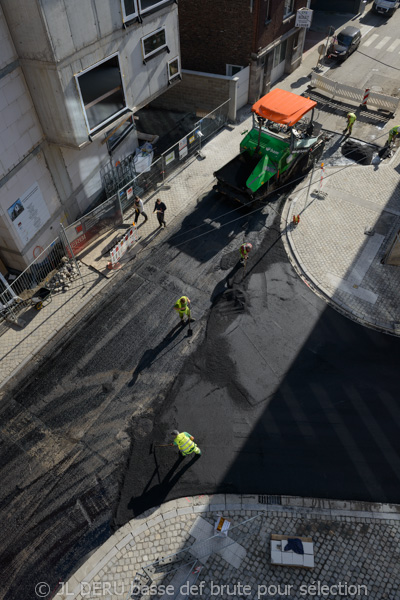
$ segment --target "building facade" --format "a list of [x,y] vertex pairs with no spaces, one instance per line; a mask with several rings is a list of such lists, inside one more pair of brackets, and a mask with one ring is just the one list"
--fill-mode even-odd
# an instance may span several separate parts
[[183,70],[197,71],[226,76],[232,76],[250,66],[248,101],[252,103],[269,91],[271,85],[285,73],[289,73],[300,66],[305,30],[295,27],[296,11],[307,6],[307,0],[217,0],[203,0],[199,3],[195,0],[179,0],[179,13],[182,65]]
[[101,168],[108,163],[116,161],[133,152],[139,143],[134,113],[177,83],[180,72],[180,52],[177,3],[172,0],[36,0],[0,0],[0,208],[0,260],[8,267],[21,270],[57,237],[60,222],[71,223],[102,196]]

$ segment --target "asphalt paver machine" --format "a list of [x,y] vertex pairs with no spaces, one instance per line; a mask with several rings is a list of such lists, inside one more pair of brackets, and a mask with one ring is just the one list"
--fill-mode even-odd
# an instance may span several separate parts
[[213,174],[217,180],[215,190],[244,204],[251,204],[265,200],[270,193],[286,183],[305,174],[322,155],[325,144],[325,137],[321,130],[321,124],[314,121],[314,110],[317,103],[311,99],[280,89],[274,89],[259,100],[252,106],[253,120],[252,129],[246,133],[240,145],[240,154]]

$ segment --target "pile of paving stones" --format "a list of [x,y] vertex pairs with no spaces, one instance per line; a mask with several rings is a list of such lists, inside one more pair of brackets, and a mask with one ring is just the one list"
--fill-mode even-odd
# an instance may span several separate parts
[[54,292],[66,292],[70,287],[74,279],[78,277],[79,273],[78,268],[74,261],[69,260],[67,257],[63,257],[62,261],[63,265],[52,278],[49,282],[49,288]]

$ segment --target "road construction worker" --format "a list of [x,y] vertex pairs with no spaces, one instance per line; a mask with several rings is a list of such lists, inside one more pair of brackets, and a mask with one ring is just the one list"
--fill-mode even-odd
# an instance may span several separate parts
[[181,320],[181,324],[185,323],[184,322],[184,317],[185,313],[188,317],[188,321],[191,316],[190,305],[190,300],[187,296],[183,296],[175,303],[174,308],[178,313]]
[[394,126],[389,132],[389,137],[387,143],[389,146],[393,140],[394,142],[400,134],[400,126]]
[[345,133],[348,131],[349,136],[352,132],[353,125],[357,118],[355,114],[351,112],[350,111],[347,115],[347,125],[343,133]]
[[182,456],[186,456],[190,454],[194,453],[201,456],[201,451],[199,447],[194,443],[194,437],[190,434],[186,432],[179,433],[178,429],[171,432],[171,434],[174,438],[173,444],[177,446]]
[[248,258],[248,254],[252,249],[252,244],[250,243],[245,242],[240,246],[240,250],[241,262],[244,265]]

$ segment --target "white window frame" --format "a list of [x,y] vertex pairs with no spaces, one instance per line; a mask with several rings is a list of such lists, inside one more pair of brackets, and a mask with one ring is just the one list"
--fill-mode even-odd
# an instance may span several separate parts
[[[167,27],[163,26],[145,36],[141,38],[142,52],[143,56],[143,60],[146,61],[152,56],[161,51],[165,48],[168,48],[167,41],[166,28]],[[162,46],[153,51],[146,55],[145,52],[145,48],[144,44],[145,40],[146,40],[161,31],[162,30],[164,30],[165,34],[165,46]]]
[[[180,58],[181,57],[177,56],[167,62],[168,81],[171,82],[175,80],[177,78],[181,76]],[[170,72],[169,67],[171,63],[176,62],[174,61],[178,61],[178,72],[174,75],[171,78],[170,76]]]
[[138,9],[137,0],[133,0],[133,1],[135,8],[135,13],[126,14],[125,5],[125,4],[124,0],[121,0],[121,4],[123,20],[125,22],[133,19],[138,17],[139,16]]
[[140,14],[146,14],[146,12],[148,12],[165,4],[171,0],[160,0],[153,5],[149,8],[145,9],[142,9],[141,4],[141,0],[136,0],[139,2]]
[[[294,6],[295,0],[284,0],[284,13],[283,18],[284,20],[293,14],[294,14]],[[287,11],[286,12],[287,5],[289,10]]]
[[[77,74],[74,75],[79,95],[84,116],[87,127],[90,135],[91,134],[104,127],[104,125],[115,120],[117,118],[127,110],[126,99],[126,92],[124,84],[124,79],[121,67],[119,52],[113,54],[98,62]],[[79,77],[92,70],[100,65],[105,62],[107,62],[116,56],[118,57],[119,68],[121,77],[122,89],[125,101],[125,107],[92,129],[91,128],[87,116],[84,102],[79,83]]]

